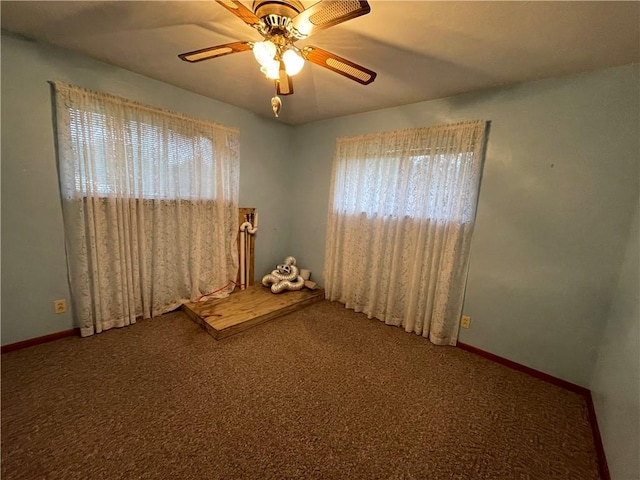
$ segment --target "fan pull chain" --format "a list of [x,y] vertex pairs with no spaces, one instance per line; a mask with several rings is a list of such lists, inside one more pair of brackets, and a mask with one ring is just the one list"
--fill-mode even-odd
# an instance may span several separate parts
[[282,110],[282,101],[278,95],[278,80],[276,80],[276,95],[271,100],[271,109],[273,110],[273,114],[278,118],[278,113],[279,115],[281,108]]
[[280,98],[276,95],[271,99],[271,103],[272,109],[276,118],[279,117],[279,113],[282,107],[282,102]]

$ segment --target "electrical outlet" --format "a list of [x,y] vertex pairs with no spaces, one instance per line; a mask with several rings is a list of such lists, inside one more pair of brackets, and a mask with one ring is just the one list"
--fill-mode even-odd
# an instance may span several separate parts
[[54,306],[55,313],[59,314],[64,313],[68,310],[67,309],[66,299],[59,299],[61,300],[56,300],[53,302]]
[[463,315],[461,319],[460,326],[463,328],[470,328],[471,317],[469,316]]

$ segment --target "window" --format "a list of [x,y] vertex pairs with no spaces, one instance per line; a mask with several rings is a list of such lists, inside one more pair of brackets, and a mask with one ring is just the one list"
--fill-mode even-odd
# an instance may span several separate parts
[[[79,161],[74,184],[76,192],[84,195],[129,195],[136,198],[153,199],[216,199],[213,143],[211,139],[198,135],[188,135],[169,129],[135,120],[121,121],[101,113],[70,108],[69,113],[71,135],[75,140],[75,153]],[[113,149],[108,144],[114,134],[122,144],[121,152],[123,156],[114,162],[110,157]],[[202,173],[198,178],[190,173],[193,163],[197,157]],[[87,145],[93,146],[89,152]]]
[[[464,222],[472,221],[475,211],[473,207],[475,193],[467,181],[460,185],[437,182],[435,178],[457,179],[463,170],[474,164],[474,152],[465,152],[451,155],[442,154],[418,153],[387,152],[379,157],[360,160],[346,161],[341,165],[340,174],[345,180],[340,190],[335,192],[334,205],[336,211],[348,214],[365,214],[370,217],[417,218],[437,220],[456,220]],[[466,206],[461,212],[457,212],[456,205],[460,202]],[[450,191],[458,187],[455,195]]]
[[427,337],[435,344],[455,344],[461,310],[484,153],[486,122],[477,121],[458,124],[338,139],[334,158],[331,203],[329,209],[325,260],[326,298],[344,302],[347,307]]
[[[58,158],[68,264],[74,314],[83,336],[134,323],[138,317],[148,318],[175,309],[181,304],[229,283],[237,275],[238,259],[235,241],[238,230],[239,136],[238,130],[144,105],[121,98],[55,82],[55,103]],[[228,294],[232,287],[220,292]]]

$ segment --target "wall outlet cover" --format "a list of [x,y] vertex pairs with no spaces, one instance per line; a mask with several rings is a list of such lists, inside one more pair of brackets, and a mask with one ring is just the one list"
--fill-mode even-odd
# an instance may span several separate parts
[[68,310],[67,309],[66,299],[59,299],[61,300],[56,300],[52,303],[54,303],[54,309],[55,313],[59,314],[64,313]]

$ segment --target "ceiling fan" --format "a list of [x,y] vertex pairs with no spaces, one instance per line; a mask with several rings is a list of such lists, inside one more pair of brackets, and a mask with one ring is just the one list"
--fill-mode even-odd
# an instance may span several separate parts
[[240,41],[210,47],[177,55],[180,59],[193,63],[243,51],[252,50],[265,76],[275,82],[276,94],[270,102],[276,118],[283,104],[278,96],[293,94],[292,76],[296,75],[304,66],[305,60],[342,75],[363,85],[369,84],[375,80],[377,74],[373,71],[332,53],[314,46],[297,47],[294,42],[307,38],[314,33],[370,12],[370,7],[367,1],[350,0],[340,1],[322,0],[306,9],[299,0],[253,0],[252,11],[237,0],[215,0],[220,4],[250,26],[256,29],[264,38],[263,42]]

